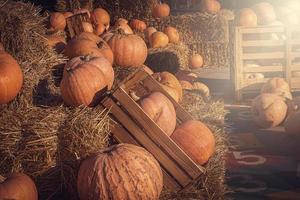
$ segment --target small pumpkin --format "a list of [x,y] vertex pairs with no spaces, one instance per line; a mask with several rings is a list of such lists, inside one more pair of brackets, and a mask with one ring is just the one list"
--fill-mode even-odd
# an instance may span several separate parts
[[209,97],[210,95],[210,91],[208,87],[208,86],[203,83],[199,82],[195,82],[194,84],[193,82],[193,89],[198,91],[203,95],[206,97]]
[[191,158],[196,164],[201,165],[205,164],[213,154],[215,150],[215,139],[213,134],[211,131],[206,125],[199,121],[195,121],[191,120],[191,121],[184,122],[184,123],[177,127],[173,134],[171,135],[171,139],[180,147],[182,148],[185,153],[191,157]]
[[92,24],[88,22],[82,22],[83,33],[84,32],[88,32],[93,33],[94,31]]
[[176,125],[176,114],[175,109],[172,103],[166,96],[159,92],[153,92],[148,96],[140,100],[139,103],[141,107],[144,111],[161,129],[169,136],[172,134],[175,129]]
[[252,111],[254,119],[254,122],[259,126],[263,128],[268,128],[275,127],[281,124],[284,120],[286,116],[287,112],[287,106],[283,98],[275,94],[264,93],[255,98],[252,104]]
[[61,13],[57,12],[53,12],[52,14],[51,12],[50,19],[50,26],[55,30],[64,30],[66,26],[66,20],[65,16]]
[[97,8],[92,12],[91,16],[92,22],[95,24],[100,24],[100,23],[107,27],[109,27],[110,21],[110,17],[107,11],[101,8]]
[[117,33],[112,35],[108,41],[108,44],[111,48],[114,55],[114,63],[119,66],[122,67],[134,67],[140,66],[145,62],[147,55],[147,48],[146,44],[142,38],[134,34],[128,34],[130,35]]
[[203,67],[203,62],[204,64],[203,59],[203,57],[199,54],[195,54],[191,56],[189,60],[189,65],[191,69],[198,69]]
[[38,200],[38,194],[37,189],[34,182],[33,181],[30,177],[24,174],[20,173],[12,173],[12,174],[2,181],[1,179],[0,182],[0,199],[5,199],[26,200]]
[[286,133],[295,135],[300,136],[300,112],[298,111],[293,113],[288,116],[286,121],[284,125],[284,126]]
[[170,15],[170,8],[168,4],[164,3],[160,3],[156,5],[155,5],[152,10],[152,13],[153,17],[157,18],[161,18],[166,17]]
[[169,39],[167,35],[162,32],[158,31],[154,33],[153,33],[150,38],[150,46],[153,48],[162,48],[167,46],[169,42]]
[[276,77],[271,79],[265,84],[264,84],[261,90],[261,94],[266,93],[271,93],[279,95],[287,99],[292,99],[292,94],[291,96],[290,88],[288,84],[283,78]]
[[62,13],[66,19],[74,15],[72,12],[64,12]]
[[267,25],[273,23],[275,20],[276,22],[276,14],[274,8],[271,3],[265,2],[260,2],[252,7],[257,16],[258,24],[261,25]]
[[151,154],[143,148],[130,144],[119,144],[109,147],[102,152],[91,156],[86,159],[81,163],[77,179],[77,187],[80,199],[97,200],[112,200],[147,199],[152,200],[159,199],[159,197],[163,187],[163,178],[162,171],[159,164]]
[[151,35],[156,32],[157,32],[157,29],[153,27],[149,27],[147,28],[146,28],[144,32],[146,40],[149,41],[150,41]]
[[174,43],[175,44],[179,43],[180,39],[179,33],[178,33],[177,29],[171,26],[168,26],[164,28],[164,33],[168,36],[169,40],[170,43]]
[[48,46],[55,49],[57,51],[55,52],[61,53],[64,49],[66,45],[66,41],[64,37],[59,35],[50,35],[46,37],[46,42],[47,46]]
[[16,60],[9,54],[3,51],[0,51],[0,101],[0,105],[5,104],[13,100],[17,95],[21,89],[23,84],[23,74],[20,66]]
[[120,18],[116,21],[116,22],[113,29],[117,30],[119,29],[123,30],[125,34],[133,34],[133,30],[131,28],[128,24],[128,21],[126,19]]
[[99,36],[104,33],[105,29],[105,26],[102,24],[99,24],[95,25],[95,27],[94,34],[98,36]]
[[176,102],[180,102],[182,99],[183,94],[181,85],[177,78],[172,74],[169,72],[161,72],[153,74],[153,78],[157,80],[161,85],[170,95]]
[[78,106],[82,105],[89,106],[95,106],[98,102],[101,95],[104,91],[111,88],[113,84],[114,78],[114,72],[111,63],[103,57],[97,57],[91,58],[88,56],[80,56],[72,59],[67,63],[65,67],[63,77],[60,86],[62,97],[65,103],[70,106]]
[[134,30],[140,31],[143,32],[147,27],[146,23],[144,21],[137,19],[132,19],[130,22],[130,27]]
[[193,86],[190,82],[183,80],[179,80],[180,83],[182,87],[182,89],[187,90],[193,90]]
[[202,12],[217,13],[221,10],[221,6],[219,2],[216,0],[202,0],[201,3],[201,10]]
[[245,9],[241,9],[238,14],[237,20],[237,24],[240,26],[250,27],[254,27],[257,26],[257,18],[256,14],[252,9],[248,8],[243,8]]

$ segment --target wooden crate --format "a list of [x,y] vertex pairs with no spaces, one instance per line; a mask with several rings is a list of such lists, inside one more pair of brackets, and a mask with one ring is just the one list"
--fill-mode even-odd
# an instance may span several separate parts
[[177,116],[177,126],[183,122],[193,119],[179,104],[175,102],[171,96],[160,86],[160,84],[143,70],[139,69],[124,81],[106,98],[101,102],[105,107],[110,109],[113,119],[117,121],[119,125],[114,126],[112,132],[113,136],[118,142],[125,143],[129,143],[141,146],[148,150],[157,159],[161,166],[164,177],[164,185],[169,189],[177,191],[187,187],[202,174],[206,171],[204,168],[195,164],[187,154],[161,129],[157,125],[130,96],[133,89],[138,88],[148,92],[155,91],[159,91],[168,97],[172,102],[175,108]]
[[[237,101],[243,101],[244,95],[259,92],[263,84],[273,77],[289,78],[289,72],[287,60],[288,60],[288,46],[287,31],[284,26],[269,26],[267,27],[252,27],[254,28],[238,27],[235,30],[235,48],[234,68],[232,71],[232,76],[235,88],[235,96]],[[264,76],[260,78],[249,78],[249,76],[254,74],[257,73]]]
[[87,13],[82,13],[80,14],[76,14],[67,18],[67,28],[69,35],[70,39],[71,38],[77,35],[78,35],[83,32],[84,32],[83,26],[82,22],[87,22],[92,24],[90,19]]

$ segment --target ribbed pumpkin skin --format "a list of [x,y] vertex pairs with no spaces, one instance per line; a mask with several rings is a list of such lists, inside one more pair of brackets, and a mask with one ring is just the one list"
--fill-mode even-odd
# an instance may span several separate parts
[[67,105],[74,106],[84,105],[89,106],[95,106],[99,99],[98,95],[107,87],[110,89],[113,83],[114,77],[114,72],[110,63],[103,57],[96,57],[90,59],[86,57],[75,57],[66,64],[64,71],[63,78],[60,85],[62,97],[64,101]]
[[13,100],[17,95],[21,89],[23,84],[23,74],[21,69],[19,65],[15,59],[9,54],[3,51],[0,51],[0,100],[0,104],[5,104]]
[[122,34],[115,34],[109,39],[108,44],[111,48],[114,55],[114,63],[119,66],[122,67],[131,67],[138,66],[142,65],[145,61],[147,56],[147,47],[143,39],[136,35],[132,34],[128,35]]
[[66,26],[66,21],[65,17],[62,13],[56,12],[52,13],[51,12],[50,19],[50,24],[53,29],[58,30],[64,30]]
[[196,164],[202,165],[206,163],[215,151],[215,140],[214,136],[210,130],[206,126],[206,125],[199,121],[188,121],[184,123],[177,127],[173,134],[171,135],[171,139],[172,139],[187,153]]
[[146,23],[143,21],[137,19],[133,19],[132,21],[131,19],[130,25],[132,29],[140,31],[144,31],[147,27]]
[[283,122],[286,116],[287,112],[287,106],[283,98],[276,95],[277,94],[272,94],[264,93],[266,94],[262,94],[254,99],[252,105],[252,111],[254,119],[254,122],[259,126],[263,128],[269,128],[277,126]]
[[0,183],[0,199],[2,200],[6,199],[25,200],[36,200],[38,199],[38,195],[36,187],[33,181],[27,175],[19,173],[13,173],[2,183]]
[[290,92],[290,88],[288,84],[285,80],[281,78],[276,77],[271,79],[265,84],[264,85],[261,90],[261,94],[265,93],[269,93],[276,94],[283,97],[288,99],[292,99],[292,96]]
[[154,92],[149,95],[149,96],[142,99],[139,103],[141,107],[144,111],[161,129],[169,136],[172,134],[175,129],[176,125],[176,114],[175,109],[173,105],[169,99],[166,96],[159,92]]
[[144,149],[130,144],[119,144],[109,148],[103,152],[88,158],[82,162],[78,175],[77,182],[77,186],[80,199],[85,200],[154,200],[158,199],[163,187],[163,178],[161,169],[158,163],[152,155]]

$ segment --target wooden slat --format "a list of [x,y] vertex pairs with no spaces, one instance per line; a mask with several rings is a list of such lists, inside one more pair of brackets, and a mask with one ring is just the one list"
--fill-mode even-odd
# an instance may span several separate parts
[[203,167],[199,166],[192,161],[180,148],[177,144],[170,139],[157,125],[153,120],[149,118],[138,104],[132,100],[130,96],[121,88],[117,89],[113,95],[130,114],[134,118],[142,125],[148,135],[155,143],[160,144],[160,147],[166,151],[189,175],[194,178],[197,178],[199,175],[199,173],[203,173],[205,170]]
[[281,46],[285,45],[285,41],[279,40],[249,40],[247,41],[242,41],[242,46],[245,47],[268,47]]
[[177,118],[183,122],[191,120],[193,120],[193,117],[180,106],[169,94],[169,93],[164,90],[160,85],[152,76],[148,76],[145,80],[144,78],[143,84],[151,91],[155,91],[163,93],[164,95],[168,97],[168,98],[173,104],[176,111],[177,117]]
[[280,26],[274,26],[270,27],[252,27],[254,28],[239,27],[239,29],[240,33],[242,34],[255,33],[253,34],[260,33],[284,33],[285,30],[284,27]]
[[300,71],[300,64],[298,65],[291,65],[291,71]]
[[150,75],[149,74],[145,72],[145,71],[141,69],[138,69],[133,73],[121,84],[120,83],[120,87],[121,87],[128,93],[130,89],[134,87],[137,83],[141,82],[141,80],[145,79],[145,78]]
[[274,52],[270,53],[247,53],[243,54],[242,59],[245,60],[263,59],[284,59],[285,57],[285,53],[283,52]]
[[[114,138],[120,143],[126,143],[133,144],[138,146],[142,146],[131,136],[131,134],[122,127],[119,125],[115,125],[111,132],[112,132]],[[164,168],[162,168],[164,185],[169,189],[175,191],[179,191],[177,190],[183,189],[176,181],[175,179],[168,174]]]
[[243,68],[243,71],[246,73],[257,73],[270,72],[274,72],[283,71],[284,69],[284,67],[282,66],[262,66],[258,67],[247,67]]
[[300,78],[291,78],[291,87],[294,91],[294,89],[300,90]]
[[[126,128],[138,141],[141,145],[142,145],[153,155],[154,155],[164,168],[168,169],[169,173],[183,186],[187,185],[191,180],[191,178],[169,157],[165,153],[159,145],[156,144],[160,144],[152,140],[146,135],[144,131],[140,129],[133,120],[130,119],[112,99],[108,98],[103,102],[103,103],[105,107],[110,108],[110,110],[113,114]],[[197,176],[199,176],[199,172],[198,170]],[[132,108],[135,108],[136,104],[135,106]],[[124,106],[127,108],[129,107]]]

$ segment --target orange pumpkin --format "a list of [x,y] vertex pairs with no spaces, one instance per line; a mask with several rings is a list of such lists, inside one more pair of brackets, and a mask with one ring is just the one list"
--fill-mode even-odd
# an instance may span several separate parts
[[65,16],[62,13],[56,12],[52,13],[51,12],[50,19],[50,26],[55,30],[64,30],[66,26],[66,20]]
[[182,93],[182,88],[180,83],[176,77],[172,74],[168,72],[161,72],[153,74],[153,78],[155,78],[161,85],[170,95],[176,102],[180,102],[182,99],[183,94]]
[[170,26],[166,26],[168,27],[165,27],[164,32],[168,37],[169,38],[169,42],[172,43],[176,44],[179,43],[180,39],[179,33],[178,32],[176,28]]
[[153,48],[162,48],[167,46],[169,42],[169,39],[167,35],[162,32],[158,31],[154,33],[153,33],[150,38],[150,46]]
[[148,116],[169,136],[172,134],[175,129],[176,125],[176,114],[175,109],[172,103],[166,96],[159,92],[153,92],[148,96],[139,101],[139,103],[141,107]]
[[180,83],[182,87],[182,89],[187,90],[192,90],[193,89],[193,85],[189,82],[184,80],[179,80]]
[[36,186],[32,179],[26,175],[21,173],[13,173],[2,182],[0,179],[0,199],[3,200],[7,199],[24,200],[38,200],[38,195]]
[[276,22],[276,16],[275,11],[273,7],[270,3],[266,2],[262,2],[253,6],[252,8],[256,14],[257,16],[259,26],[260,25],[267,25],[273,23],[275,20]]
[[107,11],[101,8],[97,8],[92,12],[91,16],[92,22],[95,24],[100,24],[100,23],[107,27],[109,26],[110,22],[110,17]]
[[150,41],[151,35],[156,32],[157,32],[157,29],[153,27],[149,27],[147,28],[146,28],[144,32],[146,40],[149,41]]
[[115,33],[117,34],[113,34],[111,38],[109,39],[108,44],[111,48],[114,55],[114,63],[119,66],[122,67],[131,67],[136,66],[134,67],[140,66],[145,62],[147,55],[147,47],[143,39],[140,37],[134,34],[121,34]]
[[203,59],[201,55],[199,54],[194,54],[194,55],[190,57],[189,61],[189,65],[191,69],[195,69],[202,68],[203,66]]
[[77,187],[80,199],[99,200],[97,199],[106,200],[123,200],[127,199],[138,200],[143,200],[145,199],[154,200],[158,199],[163,187],[163,178],[162,171],[159,164],[152,155],[143,148],[129,144],[119,144],[110,147],[101,152],[87,158],[81,163],[77,179]]
[[128,21],[126,19],[120,18],[116,21],[116,22],[113,28],[115,30],[121,29],[126,34],[133,34],[133,32],[131,28],[128,24]]
[[300,136],[300,113],[299,111],[294,113],[293,113],[288,116],[286,121],[284,125],[286,133],[295,135]]
[[245,9],[240,10],[238,14],[237,20],[237,24],[240,26],[251,27],[257,26],[257,18],[256,14],[252,9],[248,8],[243,8]]
[[99,24],[95,25],[95,27],[94,34],[98,36],[99,36],[104,33],[105,29],[105,26],[102,24]]
[[136,19],[134,19],[130,21],[130,27],[135,30],[137,30],[143,32],[147,27],[146,23],[143,21]]
[[221,6],[219,2],[216,0],[202,0],[201,3],[201,10],[202,12],[217,13],[221,10]]
[[205,164],[213,154],[215,150],[215,139],[213,134],[210,130],[206,125],[199,121],[188,121],[178,126],[174,132],[171,136],[171,138],[178,146],[182,148],[185,153],[191,157],[191,158],[196,164],[201,165]]
[[65,48],[65,52],[64,52],[67,57],[72,58],[79,56],[83,56],[90,55],[90,56],[99,57],[103,56],[111,63],[113,63],[113,59],[114,59],[112,50],[110,48],[106,42],[102,39],[93,33],[84,32],[79,35],[71,39],[67,44]]
[[103,57],[97,57],[91,58],[88,56],[82,56],[80,57],[76,57],[70,60],[66,65],[64,71],[63,78],[60,85],[62,97],[65,103],[70,106],[78,106],[82,105],[89,106],[94,106],[98,104],[102,93],[111,88],[113,84],[114,78],[114,72],[110,63]]
[[94,31],[92,24],[88,22],[82,22],[83,33],[84,32],[86,32],[93,33]]
[[152,10],[152,13],[153,17],[157,18],[161,18],[166,17],[170,15],[170,8],[168,4],[164,3],[160,3],[160,4],[155,5]]
[[55,35],[50,35],[46,37],[46,44],[50,47],[55,49],[56,51],[56,52],[60,53],[64,50],[66,43],[66,41],[64,37],[63,36]]
[[252,111],[254,119],[254,122],[259,126],[263,128],[268,128],[275,127],[281,124],[284,120],[286,116],[287,112],[287,106],[283,98],[275,94],[271,94],[265,93],[255,98],[252,104]]
[[292,99],[292,96],[290,92],[290,88],[287,82],[282,78],[280,78],[276,77],[271,79],[265,84],[264,84],[261,90],[261,93],[269,93],[276,94],[283,97],[287,99]]
[[21,88],[23,84],[23,74],[21,69],[19,65],[15,59],[9,54],[1,50],[0,55],[0,104],[5,104],[13,100],[17,95],[21,89]]

